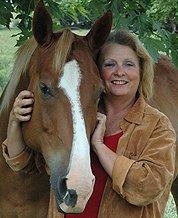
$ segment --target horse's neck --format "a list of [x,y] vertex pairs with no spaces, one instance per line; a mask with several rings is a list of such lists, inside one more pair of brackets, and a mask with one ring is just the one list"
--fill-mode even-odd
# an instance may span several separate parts
[[6,94],[9,90],[9,82],[7,85],[1,97],[0,102],[0,144],[5,140],[7,133],[7,128],[9,119],[9,115],[13,105],[14,101],[17,96],[19,92],[25,89],[27,89],[29,82],[26,76],[24,75],[22,75],[18,84],[15,90],[14,90],[13,94],[8,101],[10,102],[6,105],[4,103],[6,96]]
[[177,77],[178,71],[168,58],[164,57],[162,57],[159,61],[156,67],[155,74],[154,85],[155,83],[154,94],[154,95],[150,103],[153,106],[157,108],[169,117],[175,129],[177,134],[178,134],[178,122],[177,124],[178,116],[178,109],[177,111],[178,105],[178,91],[177,93],[178,87],[178,82]]

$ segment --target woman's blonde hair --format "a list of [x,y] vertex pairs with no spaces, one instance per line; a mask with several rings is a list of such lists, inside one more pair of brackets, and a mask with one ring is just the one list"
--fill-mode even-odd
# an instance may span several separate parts
[[98,54],[97,61],[99,66],[100,66],[102,58],[103,58],[102,49],[105,45],[111,43],[115,43],[127,46],[134,50],[139,58],[140,64],[140,82],[138,90],[139,94],[142,94],[145,99],[148,100],[152,97],[153,93],[153,81],[154,75],[153,62],[151,57],[148,52],[145,48],[140,41],[137,36],[125,30],[120,30],[118,31],[113,31],[110,35],[105,43],[105,44],[101,49]]

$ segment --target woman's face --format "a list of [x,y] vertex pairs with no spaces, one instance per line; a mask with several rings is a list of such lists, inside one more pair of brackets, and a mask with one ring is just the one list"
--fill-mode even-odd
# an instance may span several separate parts
[[128,98],[132,97],[134,98],[138,89],[140,78],[139,59],[135,52],[129,47],[127,46],[114,43],[110,44],[107,44],[103,47],[102,52],[103,57],[101,63],[101,75],[106,89],[106,93],[109,94],[116,96],[128,96]]

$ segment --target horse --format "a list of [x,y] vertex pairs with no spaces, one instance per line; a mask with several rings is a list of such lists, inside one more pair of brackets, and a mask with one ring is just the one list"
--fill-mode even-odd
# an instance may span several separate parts
[[[26,174],[13,172],[7,165],[3,157],[2,151],[0,154],[0,170],[1,174],[0,187],[0,217],[12,218],[17,217],[22,218],[35,217],[42,218],[47,217],[48,211],[50,186],[52,193],[56,200],[56,208],[64,213],[79,213],[83,211],[88,200],[92,192],[95,179],[90,166],[90,145],[89,147],[90,136],[94,130],[95,126],[98,101],[102,89],[102,85],[98,69],[95,62],[95,55],[99,49],[104,43],[110,32],[112,24],[112,13],[108,12],[95,22],[88,34],[85,36],[79,36],[73,33],[67,27],[57,32],[53,32],[52,27],[52,19],[45,6],[42,0],[39,0],[35,9],[33,19],[33,37],[28,40],[19,48],[13,70],[12,76],[1,97],[0,104],[0,144],[6,139],[8,119],[15,98],[21,90],[27,89],[33,92],[35,97],[34,107],[32,117],[30,121],[22,125],[23,138],[29,148],[33,149],[34,163],[31,170]],[[34,166],[36,162],[45,162],[48,174],[44,170],[40,168],[37,173]]]
[[178,105],[178,70],[172,62],[171,59],[164,55],[161,55],[159,59],[157,64],[155,64],[155,67],[154,72],[155,70],[154,79],[154,93],[153,97],[150,102],[150,104],[157,108],[161,111],[168,116],[176,132],[176,156],[174,181],[172,185],[171,191],[176,204],[177,212],[178,214],[178,121],[178,109],[177,111]]
[[[102,88],[98,70],[95,64],[95,55],[100,47],[102,46],[110,31],[112,23],[111,13],[106,14],[96,22],[88,34],[84,37],[75,35],[70,30],[65,29],[56,33],[52,32],[52,20],[42,1],[39,1],[34,12],[33,25],[33,30],[34,38],[29,39],[19,50],[17,56],[12,76],[1,98],[0,115],[0,144],[6,137],[8,119],[14,100],[17,95],[21,90],[28,89],[34,92],[35,96],[34,110],[30,122],[23,124],[22,128],[24,140],[29,147],[33,149],[35,154],[39,154],[37,161],[42,162],[44,158],[49,174],[48,176],[42,169],[39,173],[33,173],[26,175],[12,172],[6,164],[1,152],[0,155],[0,168],[1,172],[0,189],[0,217],[14,218],[15,217],[35,217],[42,218],[47,216],[48,212],[49,198],[51,203],[55,197],[58,210],[67,213],[78,213],[83,210],[92,192],[94,179],[90,166],[89,145],[89,139],[94,127],[97,108],[97,104]],[[155,67],[155,90],[154,95],[150,103],[166,114],[170,118],[178,135],[178,125],[176,121],[178,117],[177,106],[177,86],[178,82],[176,75],[178,71],[167,57],[162,55]],[[177,207],[178,205],[178,194],[177,189],[178,159],[176,155],[176,161],[175,180],[172,187],[172,191]],[[52,198],[49,197],[50,187],[51,182]]]

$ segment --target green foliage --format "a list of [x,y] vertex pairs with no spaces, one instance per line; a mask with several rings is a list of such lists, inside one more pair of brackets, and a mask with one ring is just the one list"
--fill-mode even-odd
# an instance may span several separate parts
[[14,12],[14,9],[10,2],[11,1],[6,1],[0,0],[0,24],[5,26],[9,28],[9,24],[11,20],[12,17],[13,19],[12,12]]
[[[127,0],[123,1],[119,0],[112,0],[111,8],[114,14],[115,19],[114,20],[114,25],[116,29],[124,28],[128,29],[137,34],[151,55],[154,61],[156,62],[158,58],[160,53],[164,53],[172,57],[174,63],[178,68],[178,63],[177,59],[178,53],[178,34],[173,33],[171,28],[168,24],[169,19],[174,20],[176,26],[176,22],[176,9],[178,12],[178,5],[177,0],[168,0],[167,2],[162,0],[147,0],[131,1]],[[168,7],[168,12],[164,13],[167,9]]]
[[172,195],[171,193],[170,195],[165,209],[164,218],[177,218],[176,206]]
[[[178,33],[178,5],[177,0],[132,0],[134,1],[126,0],[54,0],[44,0],[46,6],[52,15],[54,23],[54,30],[58,29],[64,26],[70,26],[86,28],[90,28],[91,23],[104,13],[106,10],[111,9],[114,16],[114,22],[113,27],[117,29],[120,28],[125,28],[137,34],[148,50],[153,58],[154,61],[158,61],[159,53],[164,53],[172,57],[172,59],[178,68],[178,34],[175,34],[176,30]],[[19,38],[17,45],[19,45],[27,38],[31,35],[31,28],[33,11],[35,6],[36,0],[0,0],[0,24],[4,25],[9,28],[9,23],[15,13],[15,18],[20,20],[18,27],[20,29]]]
[[163,22],[166,22],[172,20],[178,21],[178,4],[177,0],[153,0],[152,2],[152,6],[149,12],[149,14],[157,20],[159,20]]
[[17,48],[15,46],[17,38],[18,37],[10,37],[12,34],[16,34],[20,31],[14,29],[11,31],[6,29],[2,29],[1,31],[0,29],[0,50],[1,54],[0,59],[0,95],[7,82],[13,65],[14,60],[13,59],[14,53],[16,52]]

